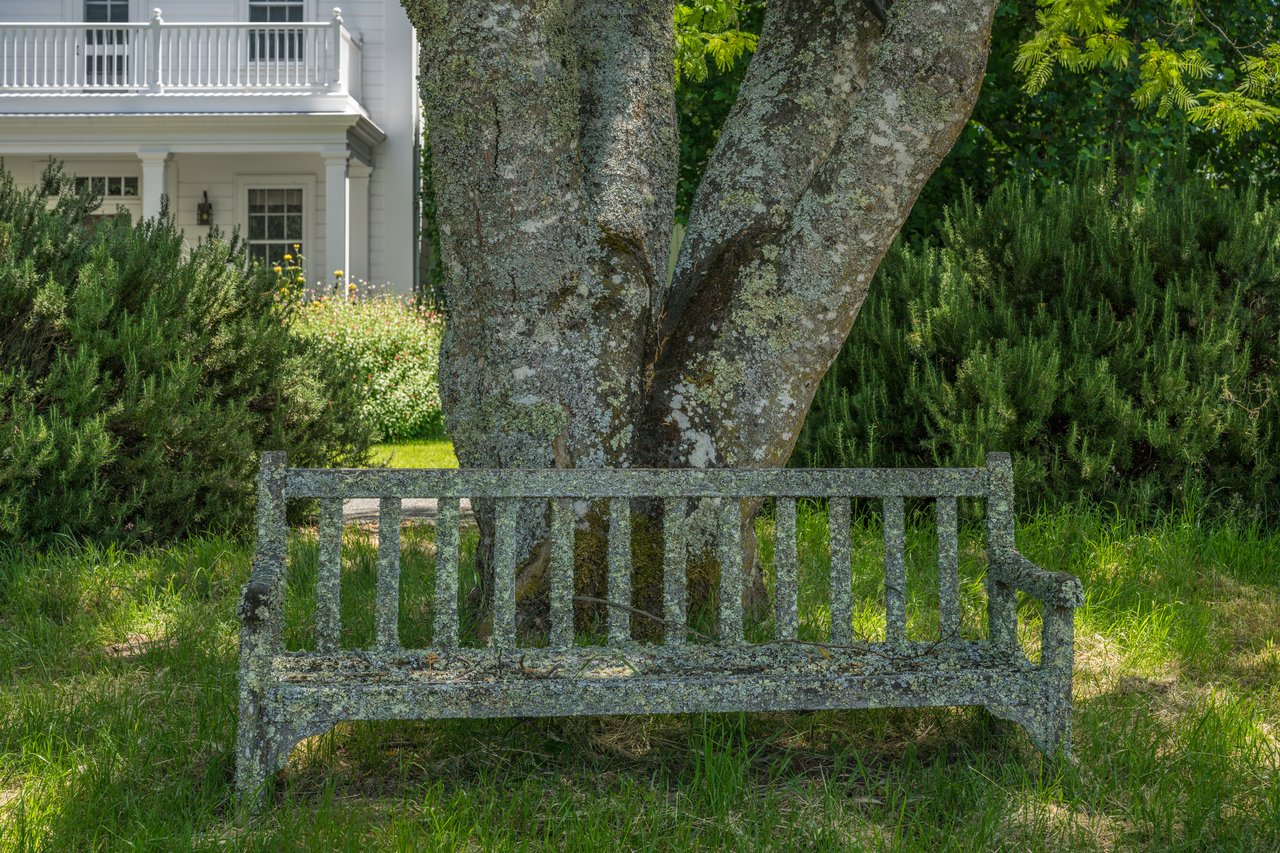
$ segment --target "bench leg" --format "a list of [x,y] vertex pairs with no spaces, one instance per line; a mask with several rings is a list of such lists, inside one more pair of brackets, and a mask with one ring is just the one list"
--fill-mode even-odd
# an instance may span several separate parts
[[239,808],[249,812],[256,812],[266,805],[269,795],[269,782],[279,765],[278,758],[279,753],[274,734],[274,729],[260,696],[242,696],[237,731],[237,742],[235,787]]
[[1021,725],[1040,751],[1050,758],[1062,758],[1070,762],[1072,748],[1071,735],[1072,689],[1074,654],[1074,608],[1045,604],[1043,611],[1043,622],[1041,642],[1041,663],[1032,689],[1039,694],[1033,702],[1013,706],[989,705],[988,710],[994,715]]

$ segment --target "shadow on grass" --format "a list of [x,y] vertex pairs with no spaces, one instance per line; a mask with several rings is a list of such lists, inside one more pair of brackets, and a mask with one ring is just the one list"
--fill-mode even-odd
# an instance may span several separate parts
[[[1245,529],[1202,529],[1177,522],[1139,531],[1083,511],[1038,517],[1020,529],[1022,550],[1051,568],[1073,571],[1084,578],[1089,602],[1079,611],[1075,768],[1063,773],[1042,761],[1019,730],[974,709],[398,723],[349,723],[303,744],[282,776],[271,812],[245,825],[229,811],[235,718],[235,598],[248,570],[247,549],[214,537],[140,555],[85,547],[41,554],[0,554],[0,849],[330,849],[514,848],[1099,849],[1275,849],[1280,846],[1280,787],[1274,615],[1279,604],[1276,537]],[[430,529],[406,529],[402,628],[410,645],[429,641],[427,610],[434,554]],[[344,573],[344,645],[359,646],[371,637],[372,544],[366,534],[350,529]],[[287,637],[294,646],[312,642],[314,544],[303,535],[293,542]],[[911,533],[912,631],[925,636],[937,623],[930,618],[932,532],[927,524]],[[875,634],[879,529],[858,530],[858,594],[868,601],[858,630]],[[965,531],[963,588],[966,632],[980,635],[982,562],[972,529]],[[802,577],[821,581],[823,519],[812,511],[800,517]],[[825,633],[827,597],[819,582],[801,594],[806,631]],[[1024,634],[1033,638],[1037,611],[1028,606]],[[135,654],[117,652],[131,638],[146,638]],[[769,569],[769,520],[763,519],[763,556]]]

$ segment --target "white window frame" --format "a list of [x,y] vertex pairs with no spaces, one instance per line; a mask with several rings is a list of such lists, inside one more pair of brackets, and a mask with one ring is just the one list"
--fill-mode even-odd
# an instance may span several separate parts
[[[135,196],[105,197],[95,214],[111,214],[122,208],[129,212],[135,222],[142,219],[142,194],[144,190],[140,164],[135,157],[128,160],[112,160],[94,161],[64,160],[63,165],[64,174],[74,177],[78,176],[89,177],[99,176],[137,178],[139,186],[139,195]],[[47,161],[37,161],[32,164],[32,183],[36,186],[40,185],[43,172],[47,165]]]
[[236,196],[236,221],[241,237],[248,245],[248,191],[252,189],[303,189],[303,253],[308,263],[307,272],[309,279],[314,277],[312,266],[317,258],[316,252],[320,244],[317,234],[318,218],[315,198],[316,175],[251,175],[237,174],[234,179],[234,189]]

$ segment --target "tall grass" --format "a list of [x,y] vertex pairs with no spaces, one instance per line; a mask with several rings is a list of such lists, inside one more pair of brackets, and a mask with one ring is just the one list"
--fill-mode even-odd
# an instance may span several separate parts
[[[1251,525],[1202,525],[1193,510],[1146,528],[1078,506],[1029,518],[1019,529],[1019,545],[1033,560],[1083,577],[1087,600],[1077,615],[1076,766],[1060,772],[1042,763],[1022,733],[974,709],[892,710],[830,713],[344,724],[294,753],[271,813],[252,823],[238,823],[229,805],[235,711],[236,597],[250,558],[243,544],[210,536],[143,553],[69,544],[46,552],[0,551],[0,849],[457,849],[1034,849],[1275,849],[1280,846],[1280,536]],[[429,641],[427,606],[435,551],[429,526],[405,530],[401,628],[410,644]],[[367,641],[375,549],[366,532],[347,529],[343,599],[347,646]],[[822,581],[825,518],[808,506],[799,519],[803,631],[822,636],[829,618]],[[936,628],[930,527],[920,518],[909,535],[911,632],[923,637]],[[315,548],[305,533],[291,542],[287,642],[309,643]],[[879,528],[864,520],[855,529],[860,632],[879,632]],[[971,527],[961,547],[966,632],[981,634],[983,558]],[[474,535],[464,537],[464,583],[473,583]],[[1027,643],[1035,636],[1037,608],[1029,601],[1022,612]],[[758,522],[766,570],[772,558],[770,522]]]

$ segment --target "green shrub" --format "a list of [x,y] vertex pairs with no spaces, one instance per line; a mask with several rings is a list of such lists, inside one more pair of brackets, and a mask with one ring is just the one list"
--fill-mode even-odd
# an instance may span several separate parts
[[375,440],[441,437],[444,431],[438,379],[439,353],[443,327],[443,316],[396,296],[354,296],[350,299],[329,297],[299,302],[293,324],[294,333],[301,339],[326,350],[341,366],[361,402],[361,413]]
[[183,238],[166,216],[132,225],[124,215],[85,226],[99,199],[75,193],[70,180],[51,166],[43,189],[20,190],[0,168],[0,475],[0,540],[41,542],[56,534],[98,539],[156,540],[203,528],[235,528],[251,518],[258,454],[265,449],[285,449],[298,464],[362,463],[371,437],[360,425],[357,402],[330,358],[320,349],[287,334],[286,319],[274,300],[270,273],[248,272],[244,250],[215,236],[184,253]]
[[1128,182],[1094,172],[1043,193],[1005,185],[981,208],[968,197],[948,210],[940,247],[896,245],[883,264],[850,338],[819,390],[792,463],[820,466],[980,464],[987,449],[1015,453],[1016,478],[1025,506],[1083,496],[1146,513],[1210,494],[1249,512],[1275,513],[1280,489],[1280,404],[1276,384],[1280,352],[1280,210],[1252,194],[1227,192],[1183,174],[1142,196]]

